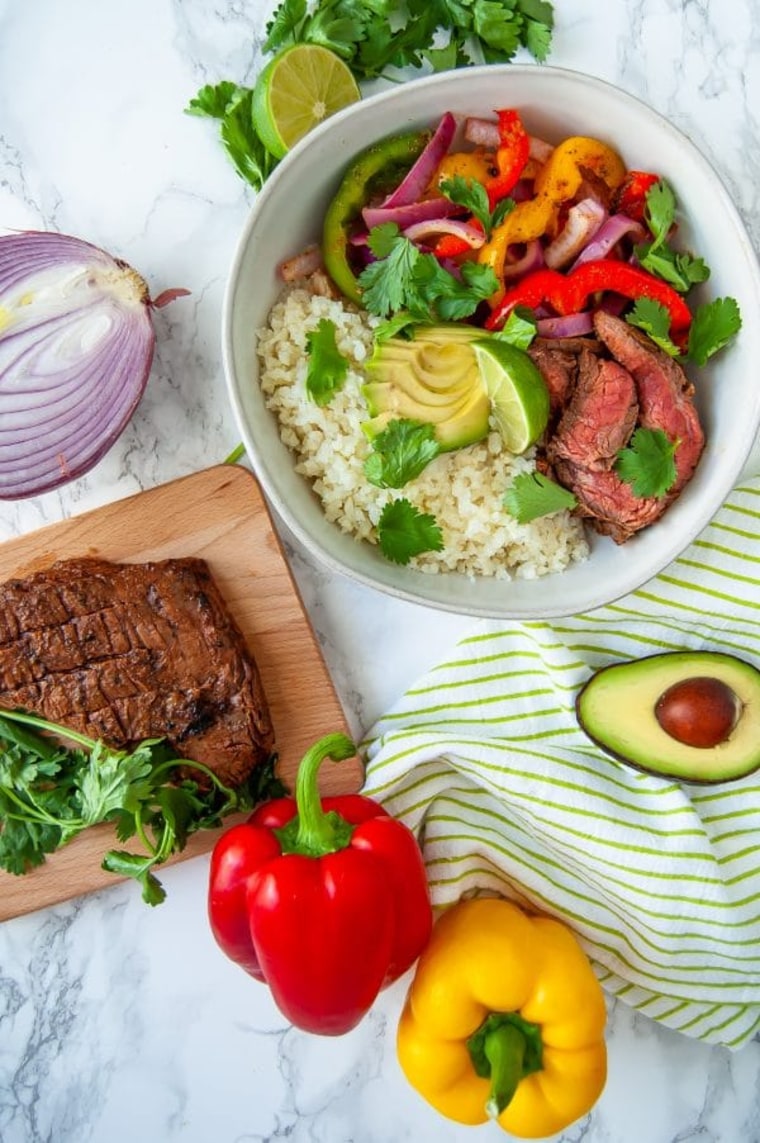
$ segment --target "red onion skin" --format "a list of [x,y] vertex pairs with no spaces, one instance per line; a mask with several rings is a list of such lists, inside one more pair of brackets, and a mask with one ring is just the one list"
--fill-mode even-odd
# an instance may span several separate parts
[[462,213],[463,208],[444,196],[440,196],[401,206],[365,207],[362,212],[362,218],[368,230],[385,223],[396,223],[402,231],[408,226],[434,218],[443,218]]
[[442,218],[436,218],[416,223],[406,228],[403,232],[405,237],[414,242],[420,242],[440,234],[451,234],[461,238],[473,249],[481,247],[485,241],[485,235],[482,229],[461,221]]
[[591,240],[577,256],[570,269],[589,261],[602,259],[608,257],[617,244],[628,235],[633,243],[643,241],[646,236],[645,228],[641,224],[624,214],[617,213],[610,216],[602,225]]
[[539,240],[535,239],[527,243],[523,255],[518,259],[512,262],[506,262],[504,269],[504,278],[511,281],[540,268],[544,263],[543,249]]
[[560,338],[586,335],[593,331],[593,318],[590,310],[575,314],[553,317],[541,318],[536,322],[537,335],[546,338]]
[[570,207],[565,225],[560,232],[544,250],[545,264],[552,269],[561,269],[573,261],[595,236],[607,218],[607,212],[599,203],[592,199],[584,199]]
[[455,117],[451,112],[445,112],[440,121],[432,137],[407,174],[398,186],[380,205],[385,208],[409,205],[416,202],[426,191],[441,160],[447,153],[455,135],[457,124]]

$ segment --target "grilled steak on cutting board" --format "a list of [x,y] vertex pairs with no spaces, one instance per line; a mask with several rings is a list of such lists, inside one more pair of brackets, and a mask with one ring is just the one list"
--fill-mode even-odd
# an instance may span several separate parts
[[24,709],[119,748],[153,737],[164,738],[182,756],[206,764],[227,784],[238,785],[271,754],[274,744],[273,727],[258,670],[204,559],[183,558],[136,564],[118,564],[99,559],[80,558],[60,561],[48,569],[0,584],[0,707]]

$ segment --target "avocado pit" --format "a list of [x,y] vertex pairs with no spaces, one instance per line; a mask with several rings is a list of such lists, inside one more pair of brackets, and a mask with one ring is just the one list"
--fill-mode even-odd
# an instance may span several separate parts
[[742,704],[733,689],[717,677],[699,676],[680,681],[667,688],[657,701],[654,712],[657,720],[662,729],[678,742],[700,749],[710,748],[728,740],[741,714]]

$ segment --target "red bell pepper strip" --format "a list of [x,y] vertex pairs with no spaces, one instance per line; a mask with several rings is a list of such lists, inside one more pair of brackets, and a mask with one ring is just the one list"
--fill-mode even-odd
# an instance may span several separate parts
[[212,933],[223,951],[250,974],[269,985],[275,1002],[291,1023],[312,1033],[339,1035],[355,1026],[373,1003],[379,991],[405,972],[415,961],[431,936],[432,916],[424,863],[414,834],[373,800],[357,795],[319,798],[317,774],[324,758],[346,759],[356,751],[347,736],[335,733],[320,740],[304,756],[297,775],[295,797],[275,799],[258,808],[245,823],[232,827],[218,840],[211,857],[208,905]]
[[646,195],[650,188],[660,181],[660,176],[649,172],[632,170],[627,172],[624,181],[618,189],[616,196],[615,205],[616,210],[639,222],[645,222]]
[[497,111],[500,143],[496,153],[496,165],[499,173],[485,185],[489,199],[489,206],[492,211],[497,203],[512,192],[530,156],[530,140],[518,112],[511,108]]
[[607,291],[617,293],[632,300],[649,298],[663,305],[670,315],[672,335],[682,334],[690,326],[692,315],[682,296],[665,282],[644,270],[629,263],[611,259],[601,259],[584,263],[566,274],[548,269],[541,269],[528,274],[514,287],[506,292],[484,323],[488,330],[500,329],[512,309],[520,305],[535,309],[546,302],[561,316],[583,311],[592,294]]

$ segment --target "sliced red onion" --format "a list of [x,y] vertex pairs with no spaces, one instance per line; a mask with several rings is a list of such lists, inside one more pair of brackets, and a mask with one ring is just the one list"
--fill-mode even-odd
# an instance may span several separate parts
[[56,233],[30,231],[0,236],[0,499],[21,499],[53,489],[87,472],[101,459],[125,428],[144,392],[153,358],[155,339],[151,309],[189,291],[171,289],[152,302],[146,283],[130,266],[84,240]]
[[468,117],[465,121],[463,129],[463,136],[466,141],[474,145],[493,151],[497,149],[500,143],[499,127],[497,121],[476,117]]
[[281,263],[279,269],[279,273],[282,280],[289,283],[311,275],[323,266],[322,252],[319,244],[311,244],[299,253]]
[[384,223],[396,223],[402,231],[409,226],[431,218],[448,217],[462,212],[462,207],[442,196],[395,207],[365,207],[362,212],[363,221],[369,230]]
[[593,332],[593,320],[591,312],[587,311],[569,315],[545,318],[539,319],[536,323],[537,335],[547,338],[558,338],[580,336]]
[[481,228],[462,221],[448,218],[437,218],[418,222],[408,227],[403,231],[404,237],[414,242],[423,242],[427,239],[442,234],[451,234],[464,240],[471,248],[476,249],[484,245],[485,241],[485,234]]
[[632,242],[637,243],[643,241],[646,236],[646,231],[642,225],[625,214],[618,213],[610,216],[597,231],[592,240],[580,253],[571,268],[589,261],[607,258],[614,247],[628,234]]
[[575,204],[569,209],[566,222],[561,231],[545,249],[544,254],[546,265],[552,269],[561,269],[575,259],[597,233],[608,216],[606,210],[595,199],[587,198]]
[[456,120],[452,112],[445,112],[440,121],[432,137],[398,187],[383,201],[382,206],[387,208],[407,205],[420,199],[428,187],[441,161],[447,153],[456,132]]
[[528,273],[541,268],[544,264],[543,250],[539,239],[534,239],[526,244],[524,254],[513,262],[505,262],[503,270],[503,276],[505,280],[509,280],[521,277]]

